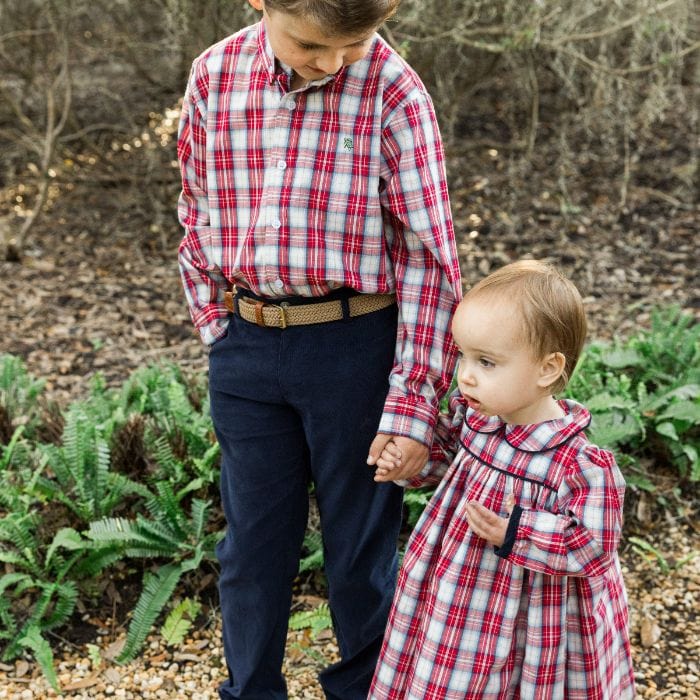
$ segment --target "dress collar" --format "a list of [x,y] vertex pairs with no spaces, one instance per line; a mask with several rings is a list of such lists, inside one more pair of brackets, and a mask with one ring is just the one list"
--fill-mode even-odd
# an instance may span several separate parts
[[466,426],[472,431],[479,433],[495,433],[500,430],[504,439],[514,448],[527,452],[539,452],[555,448],[566,442],[589,425],[591,418],[589,411],[582,405],[572,400],[562,399],[557,402],[566,414],[561,418],[529,425],[514,425],[505,423],[500,417],[496,416],[489,417],[467,408],[465,419]]

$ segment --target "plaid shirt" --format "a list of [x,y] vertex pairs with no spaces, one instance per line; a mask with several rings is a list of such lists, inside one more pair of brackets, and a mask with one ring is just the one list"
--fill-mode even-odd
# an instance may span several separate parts
[[377,35],[365,58],[301,89],[289,91],[290,77],[274,58],[261,22],[218,43],[195,60],[185,96],[179,132],[178,150],[183,182],[178,214],[185,231],[179,254],[180,267],[192,319],[207,345],[224,336],[228,321],[223,295],[230,283],[266,297],[321,296],[338,287],[350,287],[362,293],[397,293],[400,315],[396,357],[380,431],[408,436],[430,444],[440,398],[449,386],[457,353],[448,332],[452,312],[462,293],[444,167],[444,156],[432,103],[415,72]]
[[[591,418],[587,410],[573,401],[560,402],[567,414],[564,418],[530,426],[511,426],[466,409],[455,457],[409,540],[378,665],[369,697],[373,699],[416,700],[478,699],[569,700],[626,700],[634,697],[626,595],[616,551],[621,533],[624,481],[611,454],[588,443],[582,432]],[[503,547],[494,548],[472,533],[463,514],[464,504],[473,499],[505,517],[504,500],[512,492],[516,501]]]

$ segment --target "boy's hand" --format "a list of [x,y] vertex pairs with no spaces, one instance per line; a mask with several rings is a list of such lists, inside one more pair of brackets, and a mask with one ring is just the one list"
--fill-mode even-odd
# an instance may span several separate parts
[[[477,501],[470,501],[465,507],[467,520],[470,526],[475,533],[486,540],[490,544],[499,547],[503,545],[509,520],[510,519],[501,517],[494,512],[490,510]],[[506,499],[505,506],[509,516],[515,504],[514,498],[511,493]]]
[[371,444],[367,461],[368,465],[377,467],[374,478],[378,482],[385,482],[411,478],[419,473],[426,464],[428,457],[428,447],[417,441],[403,436],[395,436],[379,433]]

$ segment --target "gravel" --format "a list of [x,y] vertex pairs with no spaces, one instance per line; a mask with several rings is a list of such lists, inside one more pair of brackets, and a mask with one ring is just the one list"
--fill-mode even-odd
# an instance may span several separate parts
[[[629,534],[642,539],[653,547],[657,554],[642,554],[628,540],[622,545],[621,556],[630,602],[632,639],[638,697],[647,700],[700,699],[700,625],[698,620],[700,588],[700,537],[691,520],[692,513],[681,520],[660,520],[637,526]],[[197,630],[177,648],[166,648],[158,636],[151,637],[140,657],[131,664],[120,666],[113,661],[123,642],[123,633],[109,634],[109,619],[92,642],[100,648],[101,663],[96,667],[90,659],[87,645],[59,644],[55,666],[66,698],[104,700],[115,698],[125,699],[216,700],[216,687],[225,675],[220,629],[215,621]],[[315,675],[326,664],[338,659],[338,651],[331,631],[320,632],[316,638],[307,630],[289,633],[285,669],[290,699],[324,699]],[[31,700],[58,697],[50,687],[35,664],[23,658],[13,664],[0,664],[0,700]]]

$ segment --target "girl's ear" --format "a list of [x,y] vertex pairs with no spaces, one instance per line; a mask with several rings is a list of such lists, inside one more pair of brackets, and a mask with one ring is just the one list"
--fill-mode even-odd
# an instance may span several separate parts
[[248,0],[249,4],[256,10],[261,11],[263,10],[263,0]]
[[566,364],[566,360],[564,354],[560,352],[555,352],[547,355],[543,358],[540,364],[540,374],[537,383],[539,387],[546,388],[552,386],[561,376],[564,371]]

